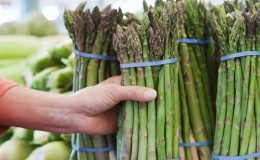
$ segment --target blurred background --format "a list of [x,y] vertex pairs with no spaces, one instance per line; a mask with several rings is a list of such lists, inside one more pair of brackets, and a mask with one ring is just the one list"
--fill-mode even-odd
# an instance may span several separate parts
[[[78,4],[84,0],[81,0],[27,0],[0,0],[0,34],[28,34],[38,36],[43,36],[57,34],[67,34],[63,24],[63,13],[64,9],[75,9]],[[132,0],[128,1],[124,0],[92,0],[88,2],[88,7],[93,8],[94,6],[98,6],[102,8],[109,4],[116,8],[120,7],[125,12],[129,12],[136,13],[137,15],[142,13],[142,0]],[[215,4],[221,3],[223,0],[205,0],[205,2],[209,2]],[[147,4],[154,4],[155,0],[147,0]]]

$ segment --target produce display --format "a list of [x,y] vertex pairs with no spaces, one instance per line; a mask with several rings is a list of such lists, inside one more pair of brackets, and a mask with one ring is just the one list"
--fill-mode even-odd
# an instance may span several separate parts
[[[0,75],[13,80],[33,89],[64,94],[70,94],[86,87],[93,86],[112,76],[121,75],[123,86],[142,86],[152,88],[158,92],[155,100],[148,102],[126,101],[119,104],[118,123],[118,132],[111,135],[90,135],[77,133],[69,134],[59,134],[42,131],[35,131],[23,128],[11,127],[4,135],[0,136],[0,159],[7,160],[33,159],[56,160],[131,160],[164,160],[168,159],[177,160],[229,160],[259,159],[260,153],[260,92],[260,2],[256,0],[234,1],[225,1],[219,5],[206,4],[196,0],[181,0],[177,1],[169,0],[156,0],[155,5],[150,6],[143,0],[144,14],[137,16],[131,13],[124,13],[120,9],[113,9],[110,5],[101,10],[97,6],[90,10],[85,2],[79,4],[74,11],[64,10],[64,22],[70,39],[62,40],[58,38],[39,38],[28,36],[0,36]],[[55,43],[50,46],[50,41]]]
[[[23,60],[26,65],[22,73],[31,73],[27,75],[23,75],[24,79],[25,85],[34,89],[46,91],[50,92],[54,92],[66,94],[70,93],[72,89],[73,75],[73,65],[70,65],[73,63],[74,59],[72,52],[72,44],[70,40],[59,40],[55,38],[52,38],[53,43],[60,42],[50,47],[45,47],[41,49],[27,58]],[[42,131],[35,130],[35,131],[23,128],[11,127],[4,135],[0,136],[0,159],[7,160],[34,160],[38,159],[51,160],[64,160],[69,159],[71,151],[71,134],[59,134]],[[1,74],[2,69],[1,67],[0,72]],[[17,73],[17,67],[16,70]]]
[[46,52],[47,48],[53,45],[65,40],[65,41],[70,39],[68,38],[70,37],[61,35],[40,38],[32,36],[25,36],[19,35],[21,36],[0,36],[0,76],[6,77],[8,79],[15,81],[20,84],[25,85],[26,81],[25,83],[24,75],[27,70],[31,70],[28,64],[29,63],[35,61],[34,56],[34,55],[38,55],[42,53],[34,53],[36,52],[40,52],[39,50]]

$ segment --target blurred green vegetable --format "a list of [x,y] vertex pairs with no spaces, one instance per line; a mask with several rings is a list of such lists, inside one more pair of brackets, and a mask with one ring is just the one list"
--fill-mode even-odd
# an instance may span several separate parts
[[14,133],[11,139],[14,140],[18,140],[31,141],[33,138],[33,131],[28,129],[16,127],[14,129],[13,127]]
[[65,67],[65,68],[52,72],[49,76],[47,82],[47,87],[51,89],[51,90],[60,89],[63,91],[67,91],[72,89],[73,77],[73,72],[72,68],[68,67]]
[[3,160],[22,160],[24,159],[34,150],[35,146],[28,144],[30,143],[26,141],[10,140],[8,141],[7,141],[0,146],[0,159]]
[[4,134],[0,136],[0,145],[4,142],[10,139],[13,135],[13,128],[9,128]]
[[36,130],[37,131],[34,131],[33,135],[33,139],[32,143],[37,145],[41,145],[54,141],[61,140],[60,135],[56,133],[52,133],[44,131],[40,131]]
[[47,20],[39,11],[32,11],[34,12],[29,13],[28,18],[27,16],[26,27],[27,29],[29,34],[41,37],[43,36],[52,35],[58,34],[58,30],[54,23],[51,23],[53,22]]
[[34,76],[32,80],[31,88],[39,90],[42,90],[47,91],[48,89],[47,85],[46,85],[48,77],[48,74],[49,76],[52,72],[56,71],[62,67],[58,66],[53,66],[55,67],[50,67],[45,69]]
[[64,142],[60,141],[55,141],[57,142],[51,142],[45,145],[34,150],[29,156],[26,160],[39,160],[37,159],[46,160],[68,160],[70,155],[71,149],[69,143]]

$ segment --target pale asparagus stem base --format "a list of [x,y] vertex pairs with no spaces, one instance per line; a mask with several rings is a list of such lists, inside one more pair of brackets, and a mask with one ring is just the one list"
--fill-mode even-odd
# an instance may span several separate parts
[[[192,156],[192,160],[199,160],[200,158],[199,159],[198,148],[196,147],[191,147]],[[194,138],[194,136],[192,132],[190,132],[190,142],[192,143],[196,142]]]
[[[179,158],[182,159],[186,159],[185,156],[185,151],[184,147],[179,147]],[[179,138],[179,143],[183,143],[183,140],[181,135]]]
[[[109,147],[115,147],[115,142],[114,144],[115,140],[114,137],[116,136],[113,135],[107,135],[106,138],[108,146]],[[108,152],[109,156],[109,160],[117,160],[116,157],[116,151],[110,151]]]

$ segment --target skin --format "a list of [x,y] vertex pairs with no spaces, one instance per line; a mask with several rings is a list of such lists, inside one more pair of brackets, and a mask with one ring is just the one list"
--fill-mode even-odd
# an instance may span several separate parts
[[50,93],[29,89],[21,86],[17,86],[10,89],[2,96],[0,98],[0,125],[5,126],[14,126],[27,128],[31,129],[42,130],[59,133],[82,133],[100,135],[114,133],[117,128],[117,107],[114,107],[121,101],[128,100],[132,100],[145,102],[153,100],[156,96],[156,91],[150,88],[135,86],[121,86],[121,76],[115,76],[95,86],[85,88],[70,95],[63,95],[54,93]]

